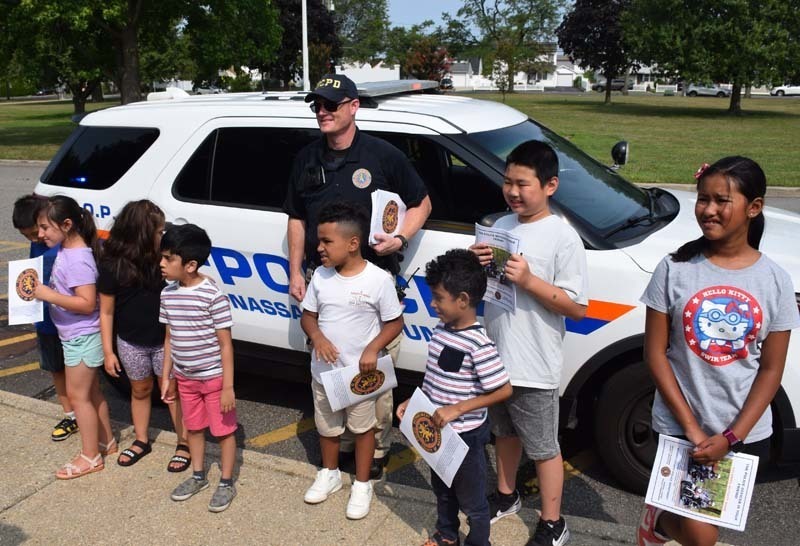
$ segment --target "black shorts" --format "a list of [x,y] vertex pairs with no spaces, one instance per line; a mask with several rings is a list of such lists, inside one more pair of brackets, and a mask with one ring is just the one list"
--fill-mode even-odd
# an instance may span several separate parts
[[37,332],[37,338],[40,355],[40,369],[50,372],[64,372],[64,359],[62,343],[58,335],[52,334],[43,334]]

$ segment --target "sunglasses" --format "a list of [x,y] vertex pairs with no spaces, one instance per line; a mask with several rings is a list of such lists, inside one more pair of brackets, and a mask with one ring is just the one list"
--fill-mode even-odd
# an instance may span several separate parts
[[346,100],[342,102],[338,103],[325,99],[321,100],[317,100],[310,104],[309,106],[312,112],[317,113],[322,109],[330,113],[336,112],[341,106],[353,101],[353,99]]

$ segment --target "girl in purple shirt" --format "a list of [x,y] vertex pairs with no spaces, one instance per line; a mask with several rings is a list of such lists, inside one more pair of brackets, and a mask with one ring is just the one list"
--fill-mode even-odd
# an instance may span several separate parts
[[104,360],[100,334],[96,287],[97,271],[92,248],[96,242],[96,229],[92,215],[71,198],[64,196],[50,197],[47,205],[38,216],[39,236],[49,248],[60,246],[51,274],[50,286],[39,284],[34,293],[35,297],[50,304],[50,313],[63,346],[66,376],[67,395],[75,412],[80,431],[82,446],[81,452],[56,472],[57,479],[71,479],[102,470],[104,466],[103,456],[117,451],[116,445],[111,428],[108,405],[100,389],[98,371]]

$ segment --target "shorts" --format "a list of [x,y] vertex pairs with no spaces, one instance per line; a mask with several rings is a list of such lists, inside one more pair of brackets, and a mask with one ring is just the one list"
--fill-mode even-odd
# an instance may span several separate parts
[[548,460],[560,454],[560,446],[558,440],[559,396],[558,389],[543,389],[514,386],[511,398],[488,409],[493,426],[492,431],[496,437],[519,437],[528,458],[537,461]]
[[65,368],[64,363],[64,355],[62,343],[57,334],[45,334],[37,332],[37,341],[40,354],[40,369],[54,373],[59,372],[63,372]]
[[164,351],[163,345],[151,347],[137,345],[129,343],[117,336],[116,340],[117,344],[117,351],[120,362],[130,380],[139,381],[150,378],[154,375],[161,377],[163,371]]
[[222,376],[205,379],[190,379],[176,375],[178,389],[184,425],[189,431],[199,431],[209,427],[212,436],[223,437],[231,434],[237,430],[237,416],[235,408],[226,413],[222,412],[220,403],[223,380]]
[[90,334],[76,337],[67,341],[62,341],[64,356],[64,362],[67,367],[73,367],[77,366],[82,362],[88,367],[93,368],[102,366],[104,362],[104,355],[102,345],[101,336],[99,332]]
[[375,399],[370,399],[334,412],[331,408],[323,385],[312,379],[312,390],[314,402],[314,415],[316,427],[320,437],[338,437],[344,432],[345,426],[354,434],[361,434],[374,429],[377,425]]

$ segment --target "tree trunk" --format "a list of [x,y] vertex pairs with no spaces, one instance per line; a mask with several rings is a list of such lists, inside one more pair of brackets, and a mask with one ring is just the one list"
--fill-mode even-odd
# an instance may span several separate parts
[[748,99],[752,98],[752,84],[748,84],[745,88],[745,98],[749,98]]
[[740,115],[742,111],[741,108],[741,90],[742,86],[740,82],[734,81],[732,88],[731,98],[729,107],[728,112],[735,115]]
[[607,80],[605,88],[605,95],[604,104],[610,104],[611,102],[611,87],[609,83],[608,84],[609,80]]
[[94,87],[92,94],[92,102],[99,103],[104,101],[104,97],[101,83]]
[[516,66],[510,62],[507,65],[507,81],[506,88],[508,93],[514,93],[514,80],[516,72]]
[[121,99],[121,103],[126,104],[142,100],[139,79],[139,65],[138,36],[137,27],[131,24],[122,29],[120,37],[121,42],[122,64],[121,87],[120,85]]

